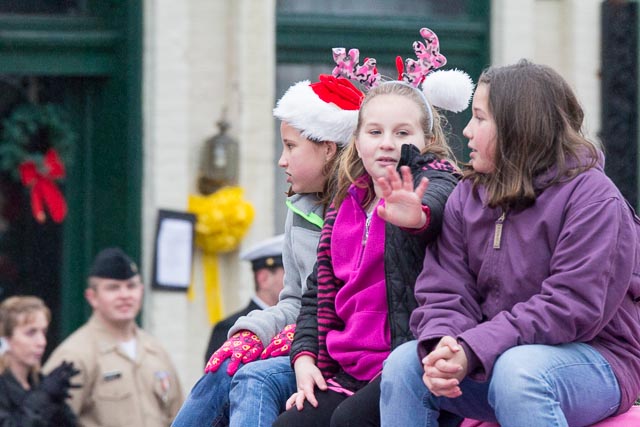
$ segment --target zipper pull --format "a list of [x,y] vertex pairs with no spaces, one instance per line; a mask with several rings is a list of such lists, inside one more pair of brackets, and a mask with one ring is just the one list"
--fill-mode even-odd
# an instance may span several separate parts
[[366,221],[365,224],[365,230],[362,241],[362,246],[365,246],[368,239],[370,225],[371,223],[371,215],[367,215]]
[[506,212],[503,212],[501,216],[498,219],[495,224],[495,229],[494,233],[493,246],[494,249],[500,249],[501,245],[502,230],[504,221],[506,216]]

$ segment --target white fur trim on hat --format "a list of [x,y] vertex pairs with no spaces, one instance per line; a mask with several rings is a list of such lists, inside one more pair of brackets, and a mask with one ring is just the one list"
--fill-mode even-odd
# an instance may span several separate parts
[[341,146],[346,145],[354,134],[357,123],[358,115],[358,110],[344,110],[332,103],[327,103],[319,98],[310,86],[310,81],[306,80],[297,83],[290,87],[278,102],[276,108],[272,111],[275,117],[287,123],[301,132],[303,137],[321,141],[332,141]]
[[434,106],[457,113],[466,109],[471,98],[474,86],[473,82],[469,75],[461,70],[454,69],[452,70],[442,70],[433,72],[428,75],[423,83],[422,89],[428,99]]

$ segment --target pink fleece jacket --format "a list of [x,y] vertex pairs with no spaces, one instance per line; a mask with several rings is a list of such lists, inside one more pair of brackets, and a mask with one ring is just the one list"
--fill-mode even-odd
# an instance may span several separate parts
[[338,362],[345,372],[359,380],[371,380],[382,368],[382,363],[389,354],[391,345],[385,282],[384,257],[385,222],[378,217],[374,208],[365,244],[363,243],[366,231],[366,213],[359,204],[358,189],[351,187],[353,192],[344,201],[336,218],[331,246],[335,276],[344,281],[344,285],[337,293],[335,303],[336,313],[345,322],[344,330],[333,330],[327,334],[327,348],[330,355]]

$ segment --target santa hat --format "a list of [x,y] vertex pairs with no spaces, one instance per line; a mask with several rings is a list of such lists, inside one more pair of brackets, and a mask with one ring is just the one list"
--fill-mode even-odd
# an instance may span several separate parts
[[358,111],[364,95],[348,79],[326,75],[320,75],[318,82],[311,83],[307,80],[299,82],[290,87],[278,102],[276,108],[272,111],[275,117],[287,123],[301,132],[303,137],[319,141],[332,141],[341,146],[346,145],[354,134],[357,123]]

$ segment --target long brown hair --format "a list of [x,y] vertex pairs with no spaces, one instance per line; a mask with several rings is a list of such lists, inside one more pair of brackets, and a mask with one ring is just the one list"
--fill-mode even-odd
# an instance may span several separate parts
[[[494,208],[499,206],[505,209],[520,209],[532,204],[542,188],[535,188],[535,178],[546,172],[555,171],[555,176],[545,184],[545,188],[564,179],[569,179],[596,165],[598,160],[598,151],[595,145],[584,137],[582,130],[584,113],[574,93],[568,84],[558,73],[548,66],[535,64],[522,59],[516,64],[507,66],[487,68],[479,78],[478,85],[487,84],[489,89],[488,108],[496,123],[495,172],[488,174],[477,173],[467,164],[463,178],[472,180],[476,189],[479,184],[485,185],[488,195],[488,205]],[[585,165],[584,157],[590,160]]]
[[[16,327],[26,322],[30,321],[34,313],[39,312],[43,312],[49,322],[51,318],[51,314],[49,309],[45,304],[42,299],[34,296],[13,296],[4,300],[0,305],[0,337],[4,337],[8,338],[12,336]],[[0,359],[0,372],[4,372],[7,367],[6,356],[1,354]],[[38,370],[34,370],[31,374],[34,380]]]
[[[390,81],[379,85],[368,92],[363,101],[359,111],[357,125],[354,136],[348,146],[342,153],[338,167],[337,180],[337,189],[334,201],[337,210],[344,199],[351,184],[367,186],[367,193],[363,201],[365,206],[375,199],[375,194],[373,184],[369,179],[365,185],[355,181],[366,173],[363,162],[359,157],[355,145],[354,140],[359,133],[363,122],[363,118],[369,102],[378,96],[385,95],[397,95],[405,97],[414,102],[420,108],[420,123],[426,143],[422,154],[431,153],[440,159],[450,159],[455,165],[455,157],[447,141],[444,130],[444,124],[446,120],[438,111],[429,104],[423,94],[417,89],[399,81]],[[431,110],[431,120],[427,109]]]

